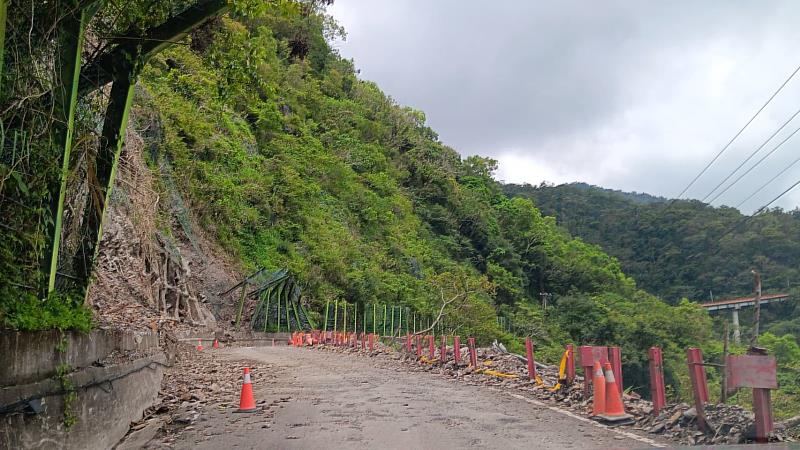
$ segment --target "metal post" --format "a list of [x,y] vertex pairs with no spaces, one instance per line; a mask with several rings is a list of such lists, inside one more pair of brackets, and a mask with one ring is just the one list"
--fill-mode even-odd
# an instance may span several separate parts
[[395,334],[394,319],[394,312],[395,308],[393,305],[391,309],[392,314],[391,319],[391,334],[393,338]]
[[440,352],[440,360],[442,364],[446,363],[447,357],[447,339],[446,335],[442,335],[441,337]]
[[[723,352],[722,359],[724,365],[728,359],[729,349],[729,330],[728,323],[726,320],[724,324],[723,348]],[[723,370],[721,370],[721,382],[720,403],[726,403],[728,398],[727,385],[727,371],[723,366]]]
[[327,300],[326,301],[325,314],[324,327],[324,331],[327,332],[327,328],[329,309],[329,303],[330,303],[329,299]]
[[416,334],[416,316],[415,312],[412,316],[413,329],[413,333]]
[[354,303],[354,314],[353,316],[354,320],[354,324],[353,331],[356,332],[357,332],[357,319],[358,315],[357,308],[357,303]]
[[475,338],[469,336],[468,341],[468,345],[470,357],[470,364],[473,368],[477,368],[477,354],[476,349]]
[[698,421],[698,427],[705,431],[707,427],[704,414],[704,405],[708,400],[708,395],[706,374],[702,356],[701,350],[697,348],[687,348],[687,361],[690,378],[692,385]]
[[373,312],[372,316],[373,320],[372,334],[375,334],[377,331],[376,310],[376,305],[377,304],[373,303]]
[[533,345],[530,337],[526,337],[525,344],[526,349],[527,365],[528,373],[530,381],[534,381],[536,377],[534,358]]
[[756,442],[765,443],[769,441],[769,434],[774,428],[772,407],[771,404],[771,394],[770,389],[757,388],[753,388],[753,401],[755,418],[756,432]]
[[367,332],[367,308],[365,304],[363,315],[362,333],[365,335]]
[[454,336],[453,338],[454,356],[454,360],[457,366],[458,365],[459,365],[461,361],[461,357],[460,348],[461,348],[460,341],[460,336]]
[[346,335],[347,331],[347,303],[345,300],[344,304],[343,313],[343,330]]
[[334,314],[334,327],[333,329],[335,334],[338,330],[338,299],[335,299]]
[[583,370],[583,377],[584,381],[583,392],[583,398],[588,399],[591,393],[592,379],[592,373],[593,361],[591,357],[592,352],[591,350],[591,346],[580,346],[579,348],[581,359],[580,363]]
[[386,304],[384,305],[383,324],[383,336],[386,336],[386,325],[387,313],[388,309]]
[[420,358],[423,354],[422,336],[417,334],[416,339],[417,353],[417,357]]
[[[276,297],[277,305],[277,332],[280,333],[281,331],[280,327],[281,317],[281,304],[280,297],[279,295],[277,299]],[[243,286],[243,292],[245,288]]]
[[653,404],[653,414],[657,416],[666,404],[662,354],[660,347],[653,347],[649,349],[650,373],[650,383],[651,397]]
[[750,343],[751,347],[755,345],[758,341],[760,330],[760,314],[761,294],[762,296],[761,287],[761,278],[759,273],[754,270],[750,271],[754,274],[755,282],[755,302],[753,324],[753,334]]
[[403,317],[402,313],[403,309],[402,307],[398,307],[399,314],[398,323],[399,321],[398,329],[398,333],[397,331],[398,337],[402,331],[402,317]]
[[614,375],[617,387],[621,398],[623,393],[623,382],[621,360],[621,352],[620,347],[608,347],[609,354],[609,358],[612,368],[612,372]]
[[435,337],[434,335],[430,335],[428,336],[429,344],[429,351],[430,359],[433,360],[435,359],[435,345],[434,341]]
[[566,348],[568,353],[567,358],[566,377],[566,381],[568,385],[572,384],[575,378],[575,359],[574,348],[573,344],[567,344]]
[[289,299],[287,294],[285,301],[286,301],[285,308],[286,315],[287,331],[291,332],[290,316],[289,305]]

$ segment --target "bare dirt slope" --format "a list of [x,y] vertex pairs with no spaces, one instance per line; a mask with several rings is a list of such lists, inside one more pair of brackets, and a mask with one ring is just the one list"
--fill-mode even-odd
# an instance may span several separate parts
[[218,449],[281,448],[396,448],[400,449],[487,448],[507,449],[512,448],[649,448],[652,441],[601,427],[587,420],[565,414],[536,401],[478,386],[464,384],[429,373],[411,373],[396,370],[371,358],[281,346],[256,348],[228,348],[218,354],[222,359],[256,361],[266,366],[269,373],[254,373],[256,401],[263,402],[264,410],[253,414],[235,414],[231,405],[207,405],[200,413],[202,417],[181,433],[177,441],[169,443],[178,448]]

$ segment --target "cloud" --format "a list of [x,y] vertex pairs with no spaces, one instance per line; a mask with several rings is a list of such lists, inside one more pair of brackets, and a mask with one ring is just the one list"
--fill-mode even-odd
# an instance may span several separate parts
[[[329,11],[348,29],[348,41],[336,44],[344,56],[354,58],[364,78],[373,80],[400,102],[425,111],[429,122],[444,142],[465,154],[481,154],[499,159],[498,177],[508,181],[549,182],[583,181],[616,188],[674,197],[753,114],[800,61],[795,49],[800,36],[800,2],[692,2],[568,1],[538,2],[522,1],[480,2],[445,0],[436,1],[340,0]],[[800,75],[688,194],[701,199],[731,170],[799,106]],[[716,202],[734,205],[800,154],[800,134]],[[751,210],[800,178],[798,167],[743,207]],[[800,199],[800,193],[785,198],[781,205],[794,208]],[[777,138],[800,125],[800,117]]]

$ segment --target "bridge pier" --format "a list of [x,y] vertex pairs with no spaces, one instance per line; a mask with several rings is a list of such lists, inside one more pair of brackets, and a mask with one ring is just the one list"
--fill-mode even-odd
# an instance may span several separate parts
[[733,339],[735,344],[740,346],[741,342],[741,337],[739,319],[739,309],[741,308],[737,306],[732,309],[732,317]]

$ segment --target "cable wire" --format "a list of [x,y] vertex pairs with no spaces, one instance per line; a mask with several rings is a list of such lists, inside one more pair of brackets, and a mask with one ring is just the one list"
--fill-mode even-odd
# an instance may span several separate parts
[[[705,196],[700,201],[705,202],[709,197],[726,182],[748,162],[757,154],[800,113],[800,109],[799,109],[763,142],[743,161]],[[709,204],[721,194],[721,193],[708,202]],[[725,190],[729,189],[735,182],[728,186]],[[752,166],[748,171],[753,169],[752,168],[756,166]],[[772,150],[773,153],[777,148],[777,147]],[[797,130],[791,134],[797,133]],[[781,144],[787,140],[785,139]]]
[[715,195],[708,203],[712,203],[736,184],[748,174],[776,151],[786,142],[790,139],[797,133],[800,131],[800,126],[790,134],[771,150],[763,156],[753,165],[740,175],[730,184],[724,189]]
[[734,207],[738,209],[742,205],[764,189],[768,185],[770,184],[799,162],[800,162],[800,156],[798,158],[774,176],[746,198]]
[[747,122],[733,137],[714,157],[682,191],[676,198],[680,199],[697,181],[719,158],[756,118],[771,102],[800,70],[800,66],[798,66],[791,74],[769,98]]
[[781,198],[800,184],[800,179],[788,188],[752,214],[748,216],[743,217],[740,221],[730,228],[716,240],[719,241],[740,226],[755,217],[766,209],[775,202]]

